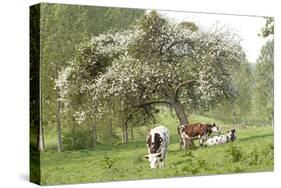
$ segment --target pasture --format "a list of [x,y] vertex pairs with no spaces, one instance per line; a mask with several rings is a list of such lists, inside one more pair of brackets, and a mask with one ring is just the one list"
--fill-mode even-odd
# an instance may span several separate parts
[[[157,121],[169,129],[170,133],[170,142],[165,167],[161,169],[150,169],[149,164],[144,158],[147,153],[145,142],[147,131],[147,127],[142,127],[139,131],[135,133],[135,140],[126,144],[118,143],[114,145],[98,145],[95,149],[91,150],[67,151],[58,153],[50,147],[46,152],[41,152],[41,184],[63,184],[109,181],[132,180],[140,179],[203,175],[234,173],[254,172],[265,171],[272,171],[274,164],[273,129],[269,126],[238,126],[237,131],[237,140],[233,143],[193,150],[179,150],[179,138],[176,131],[176,127],[179,122],[167,112],[163,112],[158,114]],[[218,123],[223,133],[233,127],[207,117],[197,115],[193,115],[189,117],[191,123],[195,122]],[[56,135],[48,135],[47,146],[55,142]],[[198,146],[198,140],[194,143]]]

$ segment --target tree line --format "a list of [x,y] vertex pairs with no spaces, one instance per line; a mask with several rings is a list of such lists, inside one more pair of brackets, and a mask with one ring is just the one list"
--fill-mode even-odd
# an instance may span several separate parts
[[230,122],[234,124],[244,123],[245,124],[253,124],[257,123],[261,125],[267,125],[269,124],[273,126],[274,112],[274,41],[274,22],[273,18],[269,17],[265,19],[265,25],[258,34],[261,37],[266,39],[266,43],[261,48],[259,56],[256,61],[251,63],[247,61],[241,64],[235,77],[236,84],[238,88],[238,94],[234,101],[224,100],[219,103],[215,108],[205,114],[210,116]]
[[[69,114],[64,114],[64,105],[60,99],[60,88],[55,86],[55,81],[58,77],[58,74],[63,68],[68,66],[69,61],[76,52],[77,46],[81,43],[90,40],[90,37],[111,30],[118,30],[127,28],[139,17],[144,14],[144,10],[139,10],[116,8],[97,7],[70,5],[56,4],[40,3],[40,10],[38,13],[40,25],[39,23],[38,33],[40,29],[40,74],[41,92],[40,101],[41,105],[40,114],[40,137],[38,146],[40,151],[44,150],[45,144],[44,131],[56,127],[56,131],[58,136],[58,151],[63,151],[63,129],[67,129],[73,125],[73,116]],[[75,129],[74,125],[71,129]]]

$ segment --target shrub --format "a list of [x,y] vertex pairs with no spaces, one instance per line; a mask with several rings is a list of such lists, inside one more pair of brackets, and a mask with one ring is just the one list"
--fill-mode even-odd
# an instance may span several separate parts
[[107,170],[108,169],[112,168],[113,165],[116,161],[114,159],[107,156],[104,156],[103,160],[104,166]]
[[259,153],[255,148],[255,150],[251,152],[247,155],[244,157],[244,162],[249,165],[256,165],[260,163],[260,157],[261,153]]
[[63,134],[63,140],[64,148],[67,150],[77,150],[86,149],[91,147],[91,135],[89,131],[85,129],[78,129],[74,132],[72,131],[68,131]]
[[232,162],[237,162],[241,160],[243,156],[243,151],[242,153],[241,148],[235,145],[230,145],[226,151],[226,152],[230,158]]
[[199,169],[207,169],[208,168],[208,164],[206,160],[202,159],[198,159],[197,162]]

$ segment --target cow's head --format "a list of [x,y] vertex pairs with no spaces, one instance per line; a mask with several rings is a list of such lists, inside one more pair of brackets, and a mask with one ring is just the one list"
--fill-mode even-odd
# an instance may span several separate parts
[[158,161],[161,155],[161,153],[152,153],[154,154],[145,155],[145,159],[147,159],[150,163],[150,167],[152,168],[156,168],[158,163]]
[[227,132],[228,134],[228,136],[230,141],[235,141],[237,137],[236,134],[236,129],[233,129]]
[[214,133],[220,133],[219,128],[214,122],[211,126],[209,123],[210,130]]

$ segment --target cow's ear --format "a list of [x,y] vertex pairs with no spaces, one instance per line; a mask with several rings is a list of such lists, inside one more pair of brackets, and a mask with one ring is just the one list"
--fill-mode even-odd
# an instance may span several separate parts
[[149,159],[149,156],[147,155],[144,156],[145,159]]

